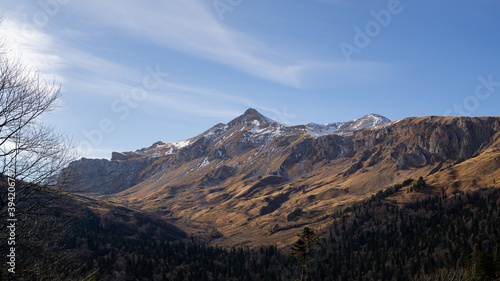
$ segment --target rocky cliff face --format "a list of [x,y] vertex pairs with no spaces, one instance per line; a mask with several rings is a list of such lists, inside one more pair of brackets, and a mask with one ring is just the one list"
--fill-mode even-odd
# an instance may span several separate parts
[[[407,118],[391,122],[382,116],[371,114],[352,121],[315,126],[311,125],[287,126],[273,121],[254,110],[248,110],[245,114],[226,124],[218,124],[205,132],[188,140],[174,143],[156,143],[150,147],[133,152],[114,153],[112,161],[83,159],[71,165],[79,173],[85,189],[94,194],[106,194],[109,199],[173,219],[186,220],[195,225],[215,227],[223,236],[222,241],[229,245],[258,243],[254,239],[266,234],[266,229],[280,223],[284,230],[275,235],[278,242],[281,238],[291,239],[296,224],[286,221],[286,215],[298,208],[304,209],[303,223],[316,223],[319,218],[327,216],[342,207],[367,198],[379,191],[411,177],[416,178],[422,176],[444,188],[465,188],[469,182],[479,186],[488,182],[476,179],[494,177],[498,171],[494,164],[499,158],[500,118],[492,117],[471,118],[467,117],[433,117]],[[458,173],[469,179],[465,182],[457,183]],[[475,175],[464,171],[477,169]],[[480,163],[489,163],[486,167]]]
[[500,129],[500,118],[471,118],[467,117],[459,118],[429,117],[422,118],[408,118],[393,122],[385,126],[366,130],[361,130],[354,133],[353,140],[355,151],[364,155],[363,165],[371,166],[381,161],[392,161],[398,170],[418,168],[440,162],[468,159],[492,138]]
[[118,193],[141,182],[145,177],[141,174],[153,161],[147,158],[135,159],[115,160],[116,158],[111,161],[104,159],[88,159],[84,158],[70,163],[67,169],[72,171],[73,181],[77,183],[76,190],[91,195],[102,195]]

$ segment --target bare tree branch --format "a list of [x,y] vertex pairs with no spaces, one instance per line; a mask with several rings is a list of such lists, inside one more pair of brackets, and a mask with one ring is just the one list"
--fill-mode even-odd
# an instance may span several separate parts
[[[54,128],[41,123],[41,115],[57,108],[57,102],[61,95],[59,86],[54,82],[46,83],[41,74],[21,64],[19,59],[8,58],[3,42],[0,38],[0,219],[0,251],[8,249],[7,240],[7,219],[10,215],[9,207],[14,206],[16,216],[20,221],[16,228],[16,245],[25,249],[40,248],[40,239],[33,239],[34,236],[40,237],[42,231],[48,230],[43,226],[56,211],[67,207],[63,205],[63,199],[69,194],[65,191],[71,183],[71,171],[67,169],[63,170],[70,162],[76,159],[75,151],[71,141],[61,134],[56,133]],[[8,190],[14,183],[14,192]],[[3,17],[0,13],[0,24]]]

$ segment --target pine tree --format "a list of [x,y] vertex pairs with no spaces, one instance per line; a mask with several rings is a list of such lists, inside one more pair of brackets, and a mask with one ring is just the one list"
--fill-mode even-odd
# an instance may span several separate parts
[[299,280],[301,281],[305,280],[305,273],[307,265],[307,259],[313,246],[318,243],[318,238],[316,234],[308,227],[304,227],[302,234],[297,235],[299,238],[292,246],[291,254],[294,256],[298,256],[299,262],[301,266],[301,276]]

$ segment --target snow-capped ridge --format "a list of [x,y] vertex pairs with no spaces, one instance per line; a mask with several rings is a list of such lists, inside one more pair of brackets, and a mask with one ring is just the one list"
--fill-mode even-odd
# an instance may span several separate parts
[[285,125],[263,115],[253,108],[250,108],[241,115],[232,120],[226,124],[222,123],[218,123],[206,131],[199,135],[190,139],[167,143],[160,141],[156,142],[147,148],[139,149],[133,152],[114,153],[112,159],[126,159],[145,156],[154,158],[174,154],[184,149],[196,144],[199,140],[203,139],[202,143],[206,144],[218,139],[216,145],[220,145],[225,140],[243,131],[241,142],[266,143],[276,138],[294,135],[307,134],[313,137],[335,134],[340,135],[348,134],[360,129],[382,125],[392,121],[383,116],[378,114],[372,113],[351,121],[330,123],[322,125],[313,122],[303,125]]
[[388,118],[378,114],[371,113],[362,117],[350,121],[342,122],[331,123],[324,125],[313,123],[309,123],[305,125],[307,130],[310,135],[314,136],[318,136],[332,134],[341,134],[350,133],[357,130],[365,128],[377,126],[385,124],[391,122]]

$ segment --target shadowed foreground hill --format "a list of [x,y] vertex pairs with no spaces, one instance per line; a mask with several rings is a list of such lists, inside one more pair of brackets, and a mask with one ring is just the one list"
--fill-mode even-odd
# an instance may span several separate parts
[[[43,214],[33,217],[29,220],[23,216],[18,217],[15,248],[16,256],[16,274],[7,272],[4,260],[8,252],[1,252],[3,268],[0,272],[0,280],[80,280],[91,273],[81,269],[87,265],[87,261],[92,259],[93,255],[100,256],[106,251],[112,248],[121,246],[113,242],[113,236],[135,243],[142,241],[179,241],[187,237],[186,233],[167,221],[139,211],[132,210],[123,206],[104,201],[92,199],[80,196],[69,195],[62,198]],[[19,204],[17,208],[23,208],[23,204]],[[96,240],[86,238],[87,236],[96,238]],[[102,241],[96,237],[105,237]],[[6,237],[1,243],[7,243]],[[93,246],[100,245],[99,249]]]
[[[498,280],[500,266],[500,219],[499,215],[500,189],[489,189],[466,193],[462,193],[446,198],[435,196],[399,207],[390,203],[391,195],[382,200],[378,199],[339,218],[326,229],[326,235],[312,251],[306,263],[306,280],[449,280],[453,276],[459,280]],[[75,276],[92,276],[99,280],[190,280],[194,281],[215,280],[292,280],[300,277],[300,267],[295,257],[290,256],[288,250],[269,246],[251,249],[247,248],[223,249],[190,239],[179,242],[170,242],[152,237],[140,239],[133,235],[123,235],[120,228],[113,229],[100,223],[83,225],[71,225],[74,236],[63,243],[65,250],[79,254],[75,261],[85,260]],[[58,270],[59,280],[66,280],[63,270]],[[25,271],[24,277],[33,272]],[[445,279],[438,278],[446,275]]]

